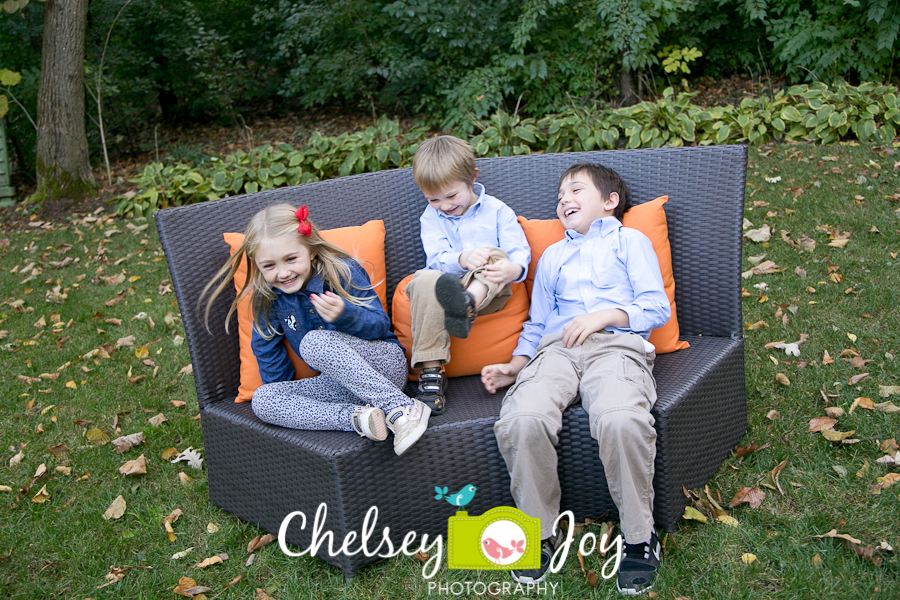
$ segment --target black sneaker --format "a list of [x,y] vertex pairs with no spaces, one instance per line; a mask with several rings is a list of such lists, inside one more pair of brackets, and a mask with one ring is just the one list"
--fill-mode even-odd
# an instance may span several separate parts
[[541,583],[546,577],[554,554],[561,544],[563,539],[563,533],[561,529],[558,529],[555,535],[543,540],[541,544],[541,560],[539,569],[517,570],[512,570],[511,575],[514,581],[524,585]]
[[653,580],[660,564],[662,551],[660,542],[655,531],[648,542],[637,544],[624,544],[624,552],[617,575],[617,590],[625,596],[634,596],[645,593],[652,588]]
[[477,306],[473,297],[462,285],[457,277],[449,273],[445,273],[439,277],[435,285],[435,293],[438,300],[445,312],[445,328],[450,335],[459,338],[466,338],[477,314]]
[[446,409],[446,401],[447,379],[440,367],[423,368],[418,380],[418,391],[415,398],[430,408],[432,415],[441,415]]

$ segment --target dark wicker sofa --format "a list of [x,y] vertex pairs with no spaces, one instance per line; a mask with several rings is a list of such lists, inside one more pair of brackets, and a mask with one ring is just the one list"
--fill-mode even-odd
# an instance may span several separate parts
[[[185,324],[200,408],[211,503],[274,534],[288,513],[303,510],[309,522],[302,531],[296,519],[288,530],[287,540],[305,550],[310,544],[313,517],[320,503],[327,503],[326,530],[333,531],[338,548],[347,531],[360,532],[366,511],[378,506],[377,532],[387,525],[396,548],[407,531],[447,536],[447,519],[456,508],[433,498],[435,485],[456,490],[473,483],[479,490],[466,509],[474,516],[496,506],[512,505],[508,476],[493,433],[502,395],[487,394],[477,377],[455,378],[450,383],[448,411],[432,419],[425,435],[402,457],[395,456],[390,443],[375,444],[352,433],[287,430],[259,422],[248,403],[234,404],[239,374],[238,338],[234,328],[228,337],[220,326],[233,296],[221,298],[209,316],[215,335],[207,333],[196,311],[199,293],[229,254],[221,233],[241,230],[260,207],[279,202],[309,205],[313,220],[323,229],[362,224],[371,219],[385,220],[388,299],[402,277],[425,265],[417,220],[425,204],[408,168],[359,175],[159,211],[155,218]],[[659,356],[654,370],[659,396],[653,412],[658,433],[654,509],[657,526],[673,532],[687,502],[681,487],[694,488],[705,484],[747,429],[740,293],[741,229],[747,155],[745,146],[723,146],[535,155],[478,160],[480,179],[488,190],[526,218],[554,218],[557,177],[574,162],[594,161],[616,169],[630,186],[636,204],[668,194],[666,206],[681,334],[691,348]],[[563,509],[571,509],[577,518],[617,517],[585,412],[577,404],[566,412],[559,450]],[[330,557],[322,550],[318,555],[350,576],[378,558],[363,555]]]

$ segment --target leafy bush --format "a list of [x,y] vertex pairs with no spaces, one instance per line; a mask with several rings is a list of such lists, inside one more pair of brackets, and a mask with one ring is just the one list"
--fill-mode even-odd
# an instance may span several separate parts
[[[477,157],[524,155],[534,152],[558,152],[602,149],[743,143],[756,145],[774,141],[815,141],[829,144],[847,137],[887,144],[895,140],[900,122],[900,104],[897,87],[867,83],[855,88],[844,83],[831,87],[820,83],[794,86],[771,97],[746,98],[737,106],[702,108],[690,103],[693,93],[676,94],[668,87],[658,102],[643,102],[632,107],[591,112],[572,108],[537,120],[499,111],[473,124],[480,132],[469,141]],[[409,166],[416,149],[429,133],[422,126],[402,131],[397,121],[381,117],[378,122],[362,131],[330,137],[315,132],[302,150],[285,144],[255,148],[249,154],[240,151],[220,159],[212,157],[196,166],[184,163],[148,165],[134,182],[140,191],[121,196],[115,210],[121,214],[149,214],[160,208],[353,174]]]

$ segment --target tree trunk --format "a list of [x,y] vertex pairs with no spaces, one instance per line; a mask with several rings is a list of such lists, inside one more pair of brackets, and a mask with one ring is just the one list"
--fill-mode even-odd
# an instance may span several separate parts
[[84,92],[83,69],[88,0],[47,0],[44,7],[44,15],[40,81],[37,102],[37,131],[36,156],[37,190],[30,200],[40,202],[62,198],[76,199],[92,194],[96,187],[90,166],[84,120]]
[[638,103],[639,101],[635,88],[634,78],[635,72],[622,68],[620,72],[619,91],[620,89],[620,105],[624,107],[632,106]]

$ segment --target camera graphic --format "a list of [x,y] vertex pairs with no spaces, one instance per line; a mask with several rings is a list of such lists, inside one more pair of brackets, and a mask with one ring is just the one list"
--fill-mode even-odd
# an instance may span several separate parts
[[487,570],[536,569],[540,567],[540,520],[529,516],[512,507],[496,507],[477,517],[470,517],[466,511],[458,511],[456,515],[448,518],[448,568],[458,570]]

